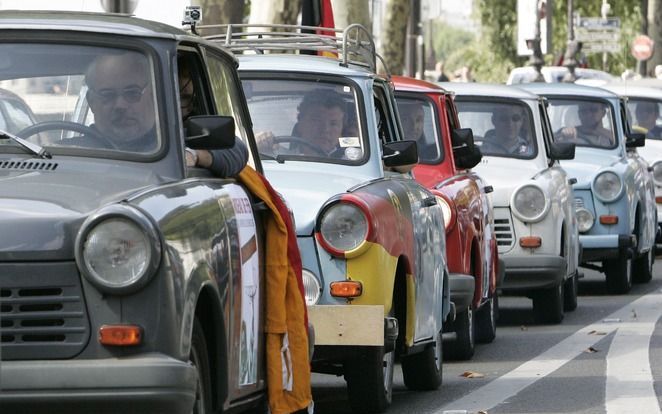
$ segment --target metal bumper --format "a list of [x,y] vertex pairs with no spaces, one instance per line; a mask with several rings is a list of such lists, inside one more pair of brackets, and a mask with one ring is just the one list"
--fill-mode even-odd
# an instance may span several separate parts
[[474,296],[476,279],[473,276],[469,275],[454,273],[449,274],[449,284],[451,301],[454,303],[456,312],[462,312],[471,306]]
[[582,263],[594,261],[598,261],[620,257],[623,250],[630,250],[636,247],[636,236],[632,235],[580,235],[579,240],[582,247]]
[[75,413],[81,412],[108,413],[190,413],[194,404],[197,375],[197,371],[190,363],[177,360],[161,354],[150,354],[132,358],[81,360],[3,361],[0,370],[1,383],[0,406],[4,412],[56,413],[60,412]]
[[549,255],[531,255],[533,256],[515,257],[503,257],[503,262],[505,266],[505,273],[503,282],[501,288],[505,291],[510,291],[547,288],[559,285],[565,278],[567,266],[566,260],[562,257]]

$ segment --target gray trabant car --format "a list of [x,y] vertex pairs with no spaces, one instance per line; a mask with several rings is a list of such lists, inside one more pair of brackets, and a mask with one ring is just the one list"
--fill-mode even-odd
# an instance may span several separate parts
[[[264,318],[263,205],[235,180],[215,178],[208,169],[185,166],[185,147],[212,150],[233,146],[236,139],[254,142],[233,55],[210,43],[172,27],[127,16],[85,13],[0,11],[0,86],[28,103],[41,121],[13,132],[0,131],[0,315],[1,353],[0,412],[207,413],[264,404],[265,394],[264,344],[262,330]],[[177,56],[186,56],[192,64],[199,116],[182,122],[177,71]],[[124,104],[124,110],[110,112],[113,125],[126,129],[125,137],[152,119],[144,140],[108,142],[99,131],[104,109]],[[96,76],[96,85],[110,80],[111,74],[100,76],[102,63],[130,54],[142,63],[138,72],[117,65],[124,75],[113,80],[119,88],[92,89],[89,76]],[[87,104],[93,98],[98,106],[95,119]],[[52,91],[53,79],[65,80],[57,91]],[[248,161],[261,171],[259,158]],[[143,77],[140,84],[133,85],[134,77]]]
[[[315,327],[315,347],[312,363],[312,371],[345,376],[351,406],[356,413],[382,412],[391,404],[393,377],[396,356],[400,357],[405,384],[409,389],[426,390],[439,388],[442,380],[442,339],[443,321],[450,312],[449,277],[445,254],[445,236],[442,207],[435,196],[401,168],[415,164],[418,160],[415,141],[404,141],[392,85],[386,77],[376,75],[374,45],[363,26],[353,25],[329,38],[302,34],[299,27],[256,27],[250,32],[236,31],[241,25],[220,30],[231,35],[219,39],[233,50],[297,50],[319,46],[329,53],[329,43],[339,46],[332,53],[347,53],[339,58],[283,53],[247,54],[239,56],[239,69],[256,136],[272,135],[272,141],[259,146],[266,177],[288,202],[294,214],[310,319]],[[356,46],[370,57],[362,65],[352,51]]]
[[546,97],[549,102],[548,110],[556,142],[572,141],[577,146],[575,160],[563,161],[562,166],[575,181],[574,192],[580,242],[583,247],[582,265],[605,273],[607,290],[612,293],[627,293],[631,288],[632,282],[647,282],[651,279],[657,224],[653,177],[648,163],[635,150],[645,144],[645,134],[632,132],[626,117],[627,110],[625,101],[615,94],[604,89],[570,84],[530,84],[521,87]]

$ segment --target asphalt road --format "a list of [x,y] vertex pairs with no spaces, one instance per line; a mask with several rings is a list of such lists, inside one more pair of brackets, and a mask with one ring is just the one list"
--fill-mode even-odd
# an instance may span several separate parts
[[[662,391],[662,332],[659,322],[662,311],[662,257],[658,255],[652,282],[635,286],[629,294],[614,296],[606,293],[603,274],[583,269],[585,277],[580,280],[579,305],[575,311],[566,314],[560,325],[539,325],[534,322],[531,302],[528,298],[500,297],[500,314],[496,339],[492,344],[477,345],[474,357],[468,361],[456,362],[444,361],[444,382],[439,390],[431,392],[411,392],[404,387],[400,366],[395,367],[393,404],[387,412],[391,414],[404,413],[410,414],[519,413],[535,414],[557,413],[588,414],[659,414]],[[351,413],[347,399],[344,378],[313,374],[313,393],[316,414],[340,414]],[[463,373],[475,373],[478,378],[467,378]]]

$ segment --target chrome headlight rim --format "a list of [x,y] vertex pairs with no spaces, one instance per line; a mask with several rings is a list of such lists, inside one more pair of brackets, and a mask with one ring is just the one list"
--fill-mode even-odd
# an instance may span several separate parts
[[652,166],[653,173],[652,173],[654,184],[660,187],[662,187],[662,179],[658,181],[656,178],[656,170],[660,168],[661,175],[662,177],[662,160],[653,163]]
[[316,305],[319,301],[321,297],[322,293],[322,288],[321,284],[319,280],[314,273],[304,268],[302,271],[302,276],[304,291],[304,298],[307,306]]
[[[544,219],[550,209],[550,198],[540,185],[533,183],[528,183],[519,187],[512,192],[510,203],[513,214],[520,220],[527,223],[535,223]],[[522,213],[517,207],[516,202],[516,198],[519,193],[528,188],[533,188],[539,191],[543,197],[543,207],[540,213],[534,216],[528,216]]]
[[435,197],[442,210],[443,217],[444,221],[444,225],[446,233],[450,232],[454,226],[456,222],[456,214],[454,203],[448,199],[443,195],[439,194],[435,194]]
[[[616,201],[620,199],[624,192],[624,184],[622,179],[619,174],[612,170],[604,170],[597,174],[594,178],[591,183],[591,188],[593,193],[597,199],[604,203],[611,203]],[[620,187],[616,193],[613,197],[604,197],[598,190],[596,184],[600,177],[607,174],[612,174],[618,179]]]
[[[591,230],[595,223],[595,217],[593,213],[585,207],[580,207],[576,209],[575,213],[577,220],[577,228],[579,233],[585,233]],[[585,220],[581,220],[579,216],[583,216],[588,218]],[[591,223],[589,224],[583,224],[581,223]]]
[[[124,295],[136,292],[145,286],[155,275],[160,265],[162,257],[162,244],[157,229],[150,219],[141,211],[135,207],[123,204],[117,204],[104,207],[88,217],[83,223],[78,232],[75,244],[75,260],[82,275],[95,287],[102,292],[117,295]],[[123,220],[137,227],[142,233],[146,237],[150,256],[149,261],[140,275],[127,283],[121,284],[110,283],[91,269],[85,255],[84,247],[90,233],[99,225],[109,220],[119,220]]]
[[[373,226],[370,213],[368,207],[357,200],[337,199],[326,204],[320,211],[317,218],[315,228],[315,237],[319,244],[328,252],[334,256],[345,258],[350,258],[358,256],[365,252],[369,246],[368,240],[372,240]],[[326,238],[322,231],[322,227],[324,222],[328,217],[329,212],[336,208],[346,207],[348,206],[354,208],[360,213],[365,221],[366,229],[362,240],[349,250],[341,249]]]

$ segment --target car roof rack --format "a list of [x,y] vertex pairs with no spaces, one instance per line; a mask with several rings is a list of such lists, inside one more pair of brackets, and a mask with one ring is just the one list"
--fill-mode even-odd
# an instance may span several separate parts
[[382,57],[377,54],[374,41],[369,31],[363,26],[359,24],[352,24],[343,29],[281,24],[223,24],[219,25],[196,25],[195,29],[198,34],[208,30],[223,31],[223,34],[203,35],[205,39],[216,42],[236,53],[242,53],[246,51],[280,53],[309,51],[322,52],[323,56],[337,59],[341,65],[347,67],[351,64],[366,67],[376,73],[376,60],[380,59],[385,69],[387,67]]

